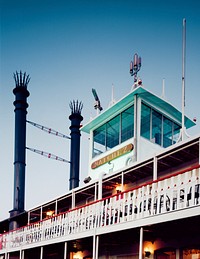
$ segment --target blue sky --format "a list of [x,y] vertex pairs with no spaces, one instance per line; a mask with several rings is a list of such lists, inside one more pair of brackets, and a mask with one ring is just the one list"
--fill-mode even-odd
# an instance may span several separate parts
[[[170,0],[166,1],[106,0],[75,0],[71,1],[51,0],[28,0],[24,1],[0,0],[0,99],[0,116],[1,120],[0,133],[0,188],[2,196],[0,207],[0,220],[9,216],[8,211],[12,209],[13,191],[14,110],[13,102],[15,97],[12,92],[14,86],[13,72],[21,70],[30,74],[31,80],[28,86],[30,93],[27,119],[69,135],[69,122],[68,117],[70,113],[69,102],[74,99],[80,99],[83,103],[83,124],[96,114],[93,108],[94,102],[91,89],[95,87],[101,100],[103,108],[107,108],[111,98],[112,83],[114,85],[115,99],[119,99],[130,91],[134,80],[129,74],[129,64],[136,51],[142,58],[142,67],[139,74],[145,87],[160,96],[162,92],[162,81],[165,77],[165,89],[166,99],[177,107],[181,109],[182,45],[182,22],[185,17],[187,22],[186,61],[186,115],[197,118],[197,126],[190,133],[195,134],[199,132],[199,98],[200,94],[199,85],[200,51],[200,4],[199,0],[184,1]],[[51,160],[27,151],[26,182],[26,209],[29,209],[53,198],[63,194],[68,190],[69,174],[69,165]],[[70,141],[51,136],[27,124],[27,146],[55,154],[69,160]],[[81,175],[81,182],[87,175],[87,156],[88,136],[83,135],[82,140]]]

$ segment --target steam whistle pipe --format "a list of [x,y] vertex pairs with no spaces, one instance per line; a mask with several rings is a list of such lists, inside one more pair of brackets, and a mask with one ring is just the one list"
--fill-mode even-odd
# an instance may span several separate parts
[[80,123],[83,119],[82,115],[81,117],[81,113],[82,107],[83,107],[82,102],[74,101],[70,103],[71,113],[72,114],[68,117],[71,121],[71,126],[69,127],[71,131],[70,136],[71,134],[71,143],[70,166],[70,170],[69,189],[71,190],[79,186],[79,174],[80,154],[80,135],[81,137],[80,130]]
[[29,97],[29,91],[27,90],[27,86],[30,80],[29,75],[23,74],[20,70],[20,73],[16,72],[14,75],[16,86],[13,91],[15,98],[14,104],[15,108],[14,113],[15,111],[15,137],[14,160],[14,191],[13,208],[10,212],[10,227],[9,225],[10,231],[19,227],[17,220],[13,218],[24,211],[25,189],[25,177],[26,155],[26,118],[28,105],[27,100],[28,95]]

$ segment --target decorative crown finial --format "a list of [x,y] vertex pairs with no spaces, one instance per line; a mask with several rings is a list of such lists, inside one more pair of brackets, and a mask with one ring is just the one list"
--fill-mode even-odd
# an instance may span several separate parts
[[14,72],[14,78],[16,86],[17,87],[23,87],[27,88],[27,86],[30,80],[30,76],[25,73],[27,72],[23,73],[22,72],[21,70],[18,74],[17,70],[15,74]]
[[73,100],[74,101],[71,101],[69,105],[71,110],[71,114],[80,114],[81,116],[81,113],[83,106],[82,102],[78,102],[78,99],[77,101]]

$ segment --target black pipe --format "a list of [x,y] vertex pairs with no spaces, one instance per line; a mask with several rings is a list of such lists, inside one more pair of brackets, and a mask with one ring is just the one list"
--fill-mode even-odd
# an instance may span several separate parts
[[30,80],[30,76],[20,71],[20,73],[16,72],[14,76],[16,86],[13,91],[15,98],[14,104],[15,108],[15,138],[14,161],[14,191],[13,208],[10,212],[10,218],[11,218],[9,227],[11,231],[12,230],[18,228],[19,224],[16,219],[12,221],[12,218],[23,212],[24,212],[25,188],[25,177],[26,155],[26,118],[28,105],[27,100],[28,95],[29,97],[29,91],[27,90],[27,86]]
[[80,135],[81,137],[80,130],[80,123],[83,119],[82,115],[81,117],[81,111],[83,106],[81,101],[80,104],[78,101],[74,101],[70,103],[71,112],[71,116],[70,114],[69,118],[71,121],[71,127],[70,125],[71,134],[70,132],[71,138],[71,146],[70,165],[70,178],[69,180],[70,184],[69,188],[70,190],[79,186],[79,173],[80,153]]

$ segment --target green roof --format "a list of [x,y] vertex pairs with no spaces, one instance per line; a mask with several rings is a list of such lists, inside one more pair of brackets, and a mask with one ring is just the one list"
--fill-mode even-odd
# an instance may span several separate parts
[[[177,122],[181,124],[182,118],[182,113],[172,105],[168,102],[164,100],[164,99],[153,94],[151,92],[140,86],[139,86],[127,95],[110,107],[104,111],[99,115],[93,119],[93,120],[86,124],[80,130],[89,134],[90,130],[94,129],[102,124],[111,118],[116,115],[126,107],[128,107],[132,102],[133,104],[134,96],[137,95],[143,100],[147,102],[152,106],[162,110],[166,112],[170,117],[174,118]],[[195,123],[187,117],[185,115],[185,128],[189,128],[195,125]]]

